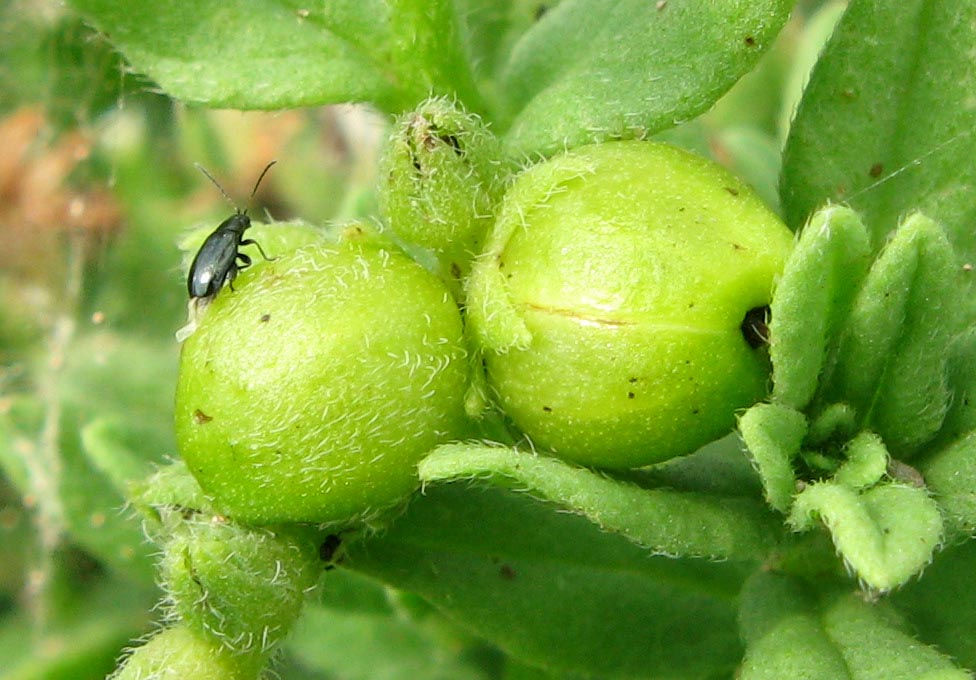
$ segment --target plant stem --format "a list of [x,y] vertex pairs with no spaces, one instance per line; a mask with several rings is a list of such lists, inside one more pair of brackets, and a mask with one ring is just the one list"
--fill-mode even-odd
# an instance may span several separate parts
[[71,232],[68,236],[67,266],[63,295],[57,307],[48,338],[47,361],[38,378],[37,387],[39,396],[44,408],[44,419],[35,449],[25,458],[31,492],[26,502],[35,506],[33,519],[37,533],[37,554],[28,573],[25,596],[30,610],[35,635],[41,638],[50,616],[51,589],[55,570],[54,554],[62,538],[65,521],[60,492],[62,473],[62,463],[59,444],[62,412],[59,383],[68,348],[74,336],[83,276],[85,237],[81,232]]

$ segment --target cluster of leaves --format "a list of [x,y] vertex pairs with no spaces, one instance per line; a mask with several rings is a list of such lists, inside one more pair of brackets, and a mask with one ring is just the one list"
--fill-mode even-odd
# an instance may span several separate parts
[[[383,532],[344,536],[340,569],[329,571],[286,645],[292,659],[329,677],[405,677],[524,677],[538,672],[623,677],[963,678],[976,663],[972,587],[976,442],[970,396],[975,385],[970,268],[976,245],[966,218],[975,211],[971,185],[974,115],[967,107],[976,45],[976,8],[947,0],[851,0],[816,66],[787,137],[778,200],[788,224],[799,230],[812,212],[829,201],[850,206],[825,208],[803,230],[774,299],[770,331],[773,384],[770,400],[742,414],[741,430],[748,456],[730,439],[655,468],[612,477],[509,446],[451,444],[433,451],[419,467],[426,491]],[[455,99],[491,125],[494,138],[454,141],[497,144],[499,157],[511,165],[584,143],[665,134],[702,147],[710,126],[722,128],[710,138],[770,199],[779,162],[774,125],[779,98],[761,111],[774,123],[746,132],[733,98],[757,99],[748,89],[782,91],[768,65],[703,119],[672,129],[704,112],[760,59],[795,8],[790,1],[686,3],[489,0],[296,3],[161,2],[137,12],[119,0],[73,0],[134,66],[175,98],[212,107],[277,108],[362,100],[391,115],[410,110],[431,93]],[[172,347],[137,334],[146,320],[130,312],[128,335],[90,333],[75,346],[57,383],[66,393],[9,399],[0,422],[4,472],[24,498],[45,494],[74,542],[122,575],[137,601],[154,575],[137,526],[114,510],[126,496],[141,503],[165,552],[162,577],[179,623],[149,643],[157,659],[182,659],[197,677],[249,677],[267,660],[266,630],[286,631],[300,613],[294,597],[312,584],[309,536],[216,522],[192,485],[170,499],[158,491],[192,481],[181,475],[134,494],[129,484],[173,446],[157,415],[168,412]],[[50,428],[52,399],[68,408],[57,449],[64,472],[55,491],[25,461],[24,434]],[[117,266],[154,291],[165,274],[144,261],[157,244],[137,240],[117,248]],[[128,621],[77,637],[101,652],[134,624]],[[153,177],[119,171],[144,183],[120,188],[136,220]],[[108,285],[100,301],[123,310],[127,301]],[[154,157],[117,156],[118,166],[154,165]],[[809,33],[842,9],[828,4],[810,24]],[[124,381],[103,365],[129,368]]]

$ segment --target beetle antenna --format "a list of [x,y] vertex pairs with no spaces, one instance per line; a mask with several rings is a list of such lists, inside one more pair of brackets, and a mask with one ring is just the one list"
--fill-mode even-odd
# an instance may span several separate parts
[[246,215],[253,199],[263,179],[272,166],[276,164],[277,160],[272,160],[264,169],[258,178],[250,195],[248,201],[248,205],[244,208],[243,214]]
[[201,171],[218,189],[224,197],[235,209],[240,214],[240,209],[215,178],[199,163],[194,163],[195,167]]

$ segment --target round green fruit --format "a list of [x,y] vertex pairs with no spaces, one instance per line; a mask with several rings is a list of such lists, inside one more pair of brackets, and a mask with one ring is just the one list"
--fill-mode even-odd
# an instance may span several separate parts
[[344,522],[367,518],[402,499],[418,486],[416,462],[435,445],[460,436],[464,429],[463,399],[468,378],[461,319],[455,302],[441,282],[399,251],[351,227],[339,242],[308,245],[282,254],[272,262],[258,261],[236,279],[234,292],[226,286],[208,307],[196,330],[183,344],[176,400],[176,429],[179,451],[203,489],[214,497],[216,509],[240,521],[261,524],[291,521]]
[[563,458],[590,465],[618,469],[642,466],[691,452],[733,429],[736,410],[750,405],[766,394],[769,372],[767,353],[743,327],[761,315],[792,245],[792,234],[746,185],[715,164],[671,145],[647,142],[614,142],[577,149],[524,171],[505,196],[486,252],[474,267],[468,288],[469,317],[484,347],[488,379],[501,407],[538,446],[548,448]]

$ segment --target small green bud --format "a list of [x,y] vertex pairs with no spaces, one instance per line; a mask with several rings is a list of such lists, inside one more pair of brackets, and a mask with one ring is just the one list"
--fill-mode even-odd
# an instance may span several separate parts
[[426,101],[416,110],[398,119],[388,143],[380,171],[381,183],[380,200],[382,210],[392,230],[403,240],[433,251],[439,263],[439,274],[444,280],[457,282],[468,273],[472,258],[480,252],[485,234],[491,223],[495,205],[501,195],[507,173],[503,171],[498,141],[478,116],[463,111],[459,105],[446,98],[435,98]]
[[142,647],[135,648],[112,676],[110,680],[257,680],[260,676],[265,661],[232,653],[206,637],[195,633],[185,626],[180,625],[160,631]]
[[233,653],[268,657],[299,616],[306,594],[316,583],[322,567],[313,538],[297,532],[244,527],[219,516],[194,515],[175,526],[164,547],[160,570],[162,583],[172,612],[194,632],[208,637]]

